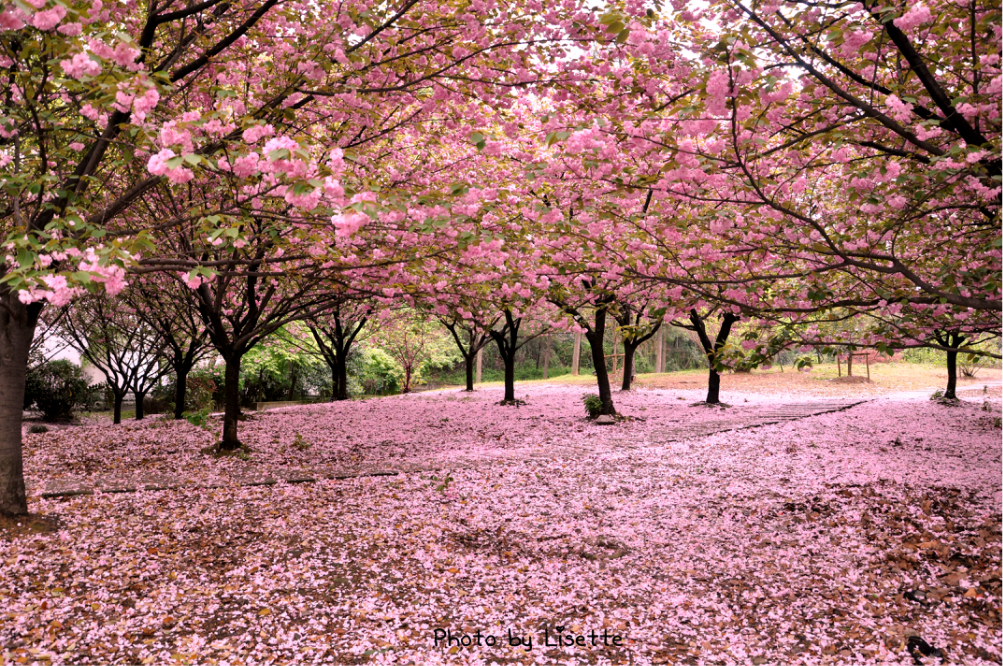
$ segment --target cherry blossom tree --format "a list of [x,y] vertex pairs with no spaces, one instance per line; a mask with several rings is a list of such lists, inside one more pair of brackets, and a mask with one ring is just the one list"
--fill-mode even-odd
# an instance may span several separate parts
[[373,303],[366,301],[352,300],[346,299],[337,300],[325,311],[305,323],[320,355],[332,373],[332,400],[349,400],[347,363],[349,354],[360,333],[373,316]]
[[115,300],[105,295],[97,295],[79,300],[67,307],[67,311],[60,321],[60,330],[82,357],[103,373],[113,397],[113,424],[121,423],[122,404],[127,393],[131,391],[135,399],[135,420],[144,419],[143,399],[171,368],[165,361],[163,352],[168,345],[156,329],[148,325],[125,300]]

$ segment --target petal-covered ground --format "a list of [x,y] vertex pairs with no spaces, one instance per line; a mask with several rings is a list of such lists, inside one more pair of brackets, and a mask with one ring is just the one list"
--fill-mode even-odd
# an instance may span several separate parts
[[777,406],[777,398],[728,398],[736,406],[723,412],[690,405],[692,395],[642,390],[618,398],[621,411],[643,419],[600,429],[581,420],[580,389],[540,388],[519,409],[494,405],[495,392],[429,394],[302,408],[261,415],[241,425],[249,460],[213,458],[199,453],[214,437],[186,423],[80,427],[28,438],[26,466],[33,489],[55,476],[71,480],[171,475],[178,480],[234,482],[251,466],[263,475],[284,468],[370,463],[390,468],[403,461],[424,461],[438,471],[303,484],[107,494],[52,500],[32,496],[32,510],[59,518],[58,532],[30,536],[0,532],[0,663],[529,663],[720,664],[911,663],[926,650],[934,663],[997,664],[1000,659],[1000,403],[979,396],[952,407],[918,399],[876,400],[837,412],[711,435],[679,436],[713,420],[749,421]]

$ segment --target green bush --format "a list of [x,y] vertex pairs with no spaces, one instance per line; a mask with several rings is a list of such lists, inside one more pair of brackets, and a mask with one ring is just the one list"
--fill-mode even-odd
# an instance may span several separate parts
[[351,350],[348,359],[348,369],[353,381],[348,382],[350,390],[358,386],[363,394],[374,395],[394,394],[400,392],[403,376],[403,371],[395,360],[382,349],[373,347],[356,347]]
[[66,360],[59,360],[44,363],[28,371],[25,384],[24,409],[36,409],[41,412],[45,421],[53,421],[72,418],[72,411],[75,406],[85,406],[94,400],[96,394],[100,389],[99,385],[89,386],[80,367]]
[[594,394],[585,394],[582,398],[589,419],[596,419],[601,413],[603,405],[602,401],[598,395]]

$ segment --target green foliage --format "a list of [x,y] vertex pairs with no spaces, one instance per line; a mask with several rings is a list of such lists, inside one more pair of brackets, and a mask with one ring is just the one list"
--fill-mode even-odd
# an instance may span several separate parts
[[441,479],[436,475],[429,476],[429,486],[435,489],[436,491],[444,493],[448,490],[449,486],[454,482],[454,478],[452,477],[451,472],[447,472],[445,476]]
[[603,406],[602,401],[598,395],[594,394],[588,394],[581,397],[583,402],[589,419],[596,419],[601,413]]
[[311,448],[312,444],[305,441],[301,434],[297,432],[295,435],[295,439],[292,447],[300,451],[305,451]]
[[36,434],[43,434],[48,432],[48,427],[44,425],[40,424],[34,424],[29,427],[29,433]]
[[182,414],[183,418],[193,425],[204,429],[208,431],[208,419],[210,411],[207,407],[198,411],[192,412],[185,412]]
[[810,356],[806,355],[803,355],[798,357],[795,361],[794,365],[797,370],[809,369],[813,368],[814,362]]
[[289,331],[281,329],[246,354],[242,360],[240,386],[242,405],[260,401],[284,400],[311,393],[330,394],[330,374],[328,368],[317,356],[304,352],[304,346],[311,343],[295,339]]
[[29,370],[26,377],[24,400],[24,409],[35,408],[41,412],[45,421],[52,421],[71,418],[74,406],[84,406],[93,401],[100,389],[99,385],[89,386],[80,367],[66,360],[58,360],[45,363]]
[[400,392],[403,376],[403,371],[398,363],[380,347],[363,347],[353,348],[348,355],[348,369],[350,376],[349,388],[350,394],[356,395],[361,394],[376,395],[394,394]]

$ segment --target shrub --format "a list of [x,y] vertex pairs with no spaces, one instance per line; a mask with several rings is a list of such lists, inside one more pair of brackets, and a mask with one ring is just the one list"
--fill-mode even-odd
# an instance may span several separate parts
[[47,426],[39,424],[34,424],[29,427],[29,433],[36,434],[42,434],[48,432]]
[[49,422],[72,418],[72,411],[75,406],[88,404],[93,401],[95,394],[99,389],[99,385],[89,386],[80,367],[66,360],[59,360],[44,363],[30,370],[26,377],[24,404],[25,409],[34,408],[41,412],[44,420]]
[[589,419],[596,419],[601,413],[603,405],[600,397],[595,394],[589,394],[582,396],[582,398]]
[[401,390],[403,372],[398,363],[388,354],[379,348],[360,348],[357,353],[354,348],[349,355],[349,370],[357,380],[365,394],[395,394]]
[[184,412],[182,415],[183,418],[193,425],[205,429],[207,425],[210,412],[209,408],[204,408],[195,412]]

